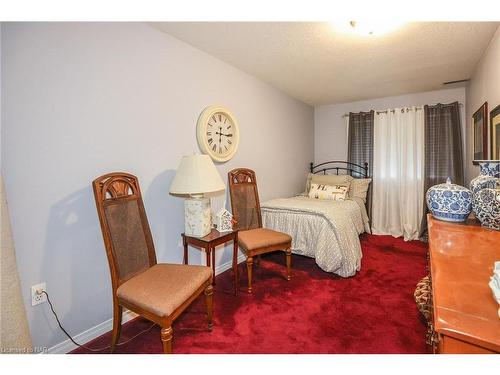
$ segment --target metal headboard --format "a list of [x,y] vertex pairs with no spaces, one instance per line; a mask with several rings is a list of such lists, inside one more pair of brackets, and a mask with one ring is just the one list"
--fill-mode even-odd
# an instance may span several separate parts
[[[332,170],[336,171],[335,175],[339,175],[339,171],[345,171],[354,178],[368,178],[369,176],[368,164],[366,161],[363,166],[361,165],[345,161],[329,161],[315,165],[311,161],[310,166],[310,172],[316,174],[322,173],[327,174],[326,172]],[[336,164],[342,165],[340,166]]]
[[[329,161],[318,164],[310,163],[310,172],[314,174],[322,174],[326,175],[329,171],[333,171],[336,173],[329,173],[327,174],[332,174],[339,175],[339,171],[344,171],[348,174],[354,178],[370,178],[368,162],[367,164],[365,161],[364,165],[357,164],[346,161]],[[371,224],[372,214],[371,210],[372,208],[372,184],[370,184],[367,194],[366,203],[366,208],[369,219]]]

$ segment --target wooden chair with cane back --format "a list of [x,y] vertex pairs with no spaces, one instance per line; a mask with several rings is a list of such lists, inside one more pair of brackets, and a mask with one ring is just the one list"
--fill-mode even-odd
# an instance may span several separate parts
[[286,256],[287,280],[291,279],[291,244],[292,238],[287,234],[262,227],[262,220],[256,178],[255,171],[245,168],[233,169],[228,173],[230,196],[233,216],[238,230],[238,244],[245,254],[247,259],[246,260],[248,279],[248,293],[252,293],[252,274],[253,258],[262,254],[268,253],[280,250],[285,252]]
[[164,353],[172,353],[172,323],[200,294],[205,293],[208,321],[208,329],[212,329],[212,309],[213,303],[212,272],[211,267],[191,265],[157,263],[152,237],[145,210],[137,177],[127,173],[110,173],[99,177],[92,182],[96,204],[111,274],[113,301],[113,325],[111,345],[111,352],[115,350],[121,331],[122,311],[124,307],[161,326],[161,338]]

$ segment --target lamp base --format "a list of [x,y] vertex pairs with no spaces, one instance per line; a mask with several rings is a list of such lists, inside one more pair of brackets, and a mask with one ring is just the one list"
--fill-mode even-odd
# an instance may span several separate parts
[[203,237],[207,235],[211,232],[211,219],[210,198],[196,197],[194,198],[188,198],[184,200],[185,212],[185,234],[190,236],[199,237]]

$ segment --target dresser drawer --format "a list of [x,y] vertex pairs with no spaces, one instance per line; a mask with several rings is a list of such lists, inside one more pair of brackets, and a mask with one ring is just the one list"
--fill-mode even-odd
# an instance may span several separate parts
[[497,353],[485,348],[478,346],[444,335],[439,335],[438,352],[440,354],[494,354]]

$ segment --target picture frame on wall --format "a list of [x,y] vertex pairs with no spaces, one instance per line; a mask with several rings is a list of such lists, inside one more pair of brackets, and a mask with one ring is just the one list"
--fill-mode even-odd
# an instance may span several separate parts
[[472,116],[473,147],[473,164],[478,165],[479,161],[488,159],[489,152],[488,151],[488,106],[486,101]]
[[491,160],[500,160],[500,103],[490,113],[490,121],[491,143]]

